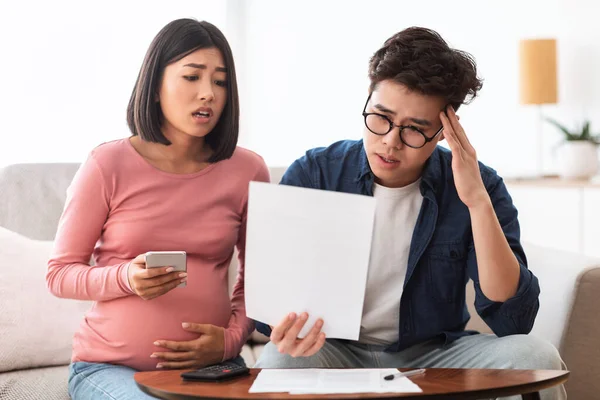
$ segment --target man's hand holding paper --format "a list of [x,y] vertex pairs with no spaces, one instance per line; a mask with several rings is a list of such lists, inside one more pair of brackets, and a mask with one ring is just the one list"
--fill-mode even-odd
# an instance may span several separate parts
[[323,347],[326,337],[325,333],[321,332],[323,325],[323,320],[318,319],[307,335],[303,338],[298,337],[299,333],[305,325],[308,319],[308,313],[302,313],[299,315],[290,312],[276,327],[271,327],[272,331],[270,338],[273,343],[277,346],[279,352],[283,354],[288,354],[293,357],[306,357],[314,355]]

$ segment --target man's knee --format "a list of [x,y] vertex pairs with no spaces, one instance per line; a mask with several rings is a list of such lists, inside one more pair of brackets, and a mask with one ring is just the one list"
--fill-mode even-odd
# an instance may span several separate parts
[[546,341],[529,335],[514,335],[500,338],[498,337],[494,353],[497,358],[501,368],[522,369],[562,369],[563,364],[560,356],[557,350],[553,345]]
[[256,368],[329,368],[338,368],[341,366],[335,365],[337,361],[326,356],[325,348],[327,344],[317,353],[315,355],[308,357],[298,357],[294,358],[287,354],[281,354],[273,343],[269,342],[265,346],[258,360],[255,365]]

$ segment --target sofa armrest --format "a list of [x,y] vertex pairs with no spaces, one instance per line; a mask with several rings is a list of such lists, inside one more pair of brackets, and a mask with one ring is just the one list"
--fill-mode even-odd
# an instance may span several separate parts
[[576,293],[568,320],[566,330],[561,345],[563,358],[571,374],[566,386],[570,399],[589,399],[596,398],[600,392],[600,342],[600,264],[596,267],[588,269],[580,274],[576,286]]
[[[524,244],[530,270],[538,277],[541,289],[540,298],[540,308],[531,334],[546,340],[558,348],[562,358],[571,373],[566,385],[569,399],[584,400],[595,398],[600,391],[600,341],[600,260],[579,254],[540,247],[525,243]],[[473,311],[472,302],[473,291],[471,282],[469,282],[467,293],[469,307],[472,319],[467,327],[485,332],[490,330]]]
[[[527,243],[523,243],[528,262],[529,269],[538,277],[541,289],[540,298],[540,308],[532,329],[531,334],[546,340],[551,343],[562,352],[561,344],[568,325],[568,319],[572,309],[577,291],[577,282],[582,273],[590,268],[600,264],[600,260],[579,254],[541,247]],[[466,329],[472,329],[485,333],[492,332],[476,313],[473,305],[474,297],[474,291],[470,280],[467,286],[467,304],[471,317]]]
[[528,244],[524,244],[530,270],[538,277],[541,289],[540,298],[540,308],[534,325],[531,334],[549,341],[563,354],[563,349],[561,345],[564,341],[564,337],[567,330],[569,317],[571,315],[578,289],[578,281],[584,272],[593,267],[600,265],[600,260],[580,254],[541,247]]

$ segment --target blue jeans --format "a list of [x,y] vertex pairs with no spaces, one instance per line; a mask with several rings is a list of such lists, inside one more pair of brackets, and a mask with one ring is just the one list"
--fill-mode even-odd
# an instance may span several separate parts
[[[74,362],[70,365],[68,387],[69,394],[73,400],[108,400],[153,400],[155,398],[142,392],[138,387],[133,377],[137,370],[125,366],[103,363]],[[244,361],[241,357],[231,360],[241,365],[245,365]]]

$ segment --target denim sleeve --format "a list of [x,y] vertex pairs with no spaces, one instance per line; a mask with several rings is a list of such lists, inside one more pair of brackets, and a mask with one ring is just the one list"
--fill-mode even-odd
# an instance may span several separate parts
[[255,326],[257,331],[268,337],[270,337],[271,333],[271,328],[266,324],[258,321],[254,321],[256,322]]
[[[284,174],[279,184],[301,187],[313,188],[314,186],[309,178],[310,174],[308,170],[310,165],[314,165],[310,161],[308,156],[304,156],[291,164]],[[270,336],[271,332],[269,325],[259,321],[255,321],[257,331],[258,331],[266,336]]]
[[495,302],[488,299],[483,293],[479,283],[477,264],[473,243],[470,249],[467,262],[469,274],[474,283],[475,293],[475,310],[498,337],[515,334],[526,334],[531,331],[539,308],[539,297],[540,289],[538,279],[527,267],[527,260],[520,241],[520,229],[517,217],[518,212],[514,206],[506,187],[501,178],[494,174],[493,181],[488,190],[497,216],[506,238],[520,265],[520,275],[517,293],[511,298],[503,302]]
[[314,184],[310,178],[316,171],[311,171],[311,166],[315,165],[310,159],[307,153],[307,155],[293,162],[284,174],[279,184],[285,185],[310,188],[315,188]]

